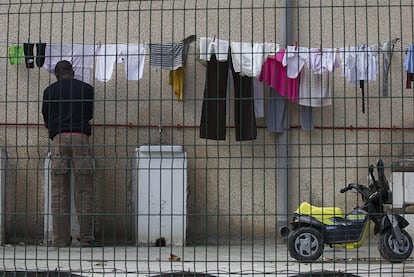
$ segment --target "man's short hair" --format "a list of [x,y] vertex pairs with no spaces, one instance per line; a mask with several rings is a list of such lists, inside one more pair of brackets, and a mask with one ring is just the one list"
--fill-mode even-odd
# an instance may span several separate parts
[[59,76],[61,76],[65,74],[71,74],[73,73],[73,69],[72,65],[69,61],[65,60],[62,60],[57,63],[55,67],[55,74]]

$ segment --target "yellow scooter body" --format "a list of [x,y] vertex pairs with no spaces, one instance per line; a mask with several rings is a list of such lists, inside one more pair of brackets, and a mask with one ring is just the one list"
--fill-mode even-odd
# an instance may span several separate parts
[[[337,223],[333,220],[339,218],[348,220],[352,220],[365,221],[368,214],[362,210],[358,210],[347,215],[344,214],[341,208],[337,207],[318,207],[314,206],[307,202],[303,202],[296,211],[296,214],[307,215],[311,216],[321,222],[325,225],[327,229],[332,228]],[[349,249],[358,248],[362,246],[367,235],[370,226],[369,221],[367,221],[359,241],[353,242],[349,242],[337,244],[331,244],[336,247],[340,247]]]

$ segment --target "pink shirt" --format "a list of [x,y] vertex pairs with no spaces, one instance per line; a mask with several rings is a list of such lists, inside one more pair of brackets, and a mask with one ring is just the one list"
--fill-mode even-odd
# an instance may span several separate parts
[[297,78],[292,79],[287,77],[287,68],[282,65],[285,50],[280,50],[276,55],[268,57],[262,67],[261,75],[260,73],[259,77],[259,81],[263,82],[275,89],[275,91],[279,93],[279,95],[286,97],[293,102],[298,102],[299,92],[299,85],[300,73]]

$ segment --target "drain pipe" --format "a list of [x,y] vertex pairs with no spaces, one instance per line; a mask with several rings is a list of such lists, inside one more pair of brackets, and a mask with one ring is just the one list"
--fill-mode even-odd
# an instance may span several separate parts
[[[277,224],[279,232],[282,238],[286,237],[290,229],[287,229],[289,216],[288,211],[288,180],[289,182],[288,173],[288,163],[289,141],[288,135],[289,121],[288,105],[286,105],[284,120],[284,132],[279,135],[278,140],[278,147],[277,151],[278,156],[277,161],[278,166],[276,183],[277,187]],[[287,45],[291,40],[291,0],[281,0],[280,2],[282,8],[280,12],[280,45],[281,49],[285,49]]]

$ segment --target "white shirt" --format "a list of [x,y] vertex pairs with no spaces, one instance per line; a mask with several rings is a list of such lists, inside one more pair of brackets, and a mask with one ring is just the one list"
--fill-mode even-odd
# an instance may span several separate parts
[[209,61],[211,57],[212,54],[215,54],[218,61],[227,61],[228,59],[228,52],[230,44],[229,41],[217,39],[216,38],[213,42],[213,38],[201,37],[200,40],[200,59],[205,61]]
[[288,77],[293,79],[297,78],[308,58],[308,48],[302,47],[292,46],[288,46],[286,50],[283,58],[282,65],[286,67],[287,65],[287,75]]
[[311,48],[309,51],[308,63],[308,67],[316,74],[322,74],[330,72],[333,72],[336,67],[337,63],[336,54],[336,49],[328,48],[319,49],[317,48]]
[[251,43],[231,42],[230,47],[231,47],[232,61],[235,72],[239,73],[243,76],[256,77],[260,74],[263,64],[269,53],[273,51],[277,52],[280,45],[273,43]]
[[298,103],[303,106],[318,107],[326,106],[332,104],[332,77],[329,73],[334,71],[339,65],[336,57],[336,53],[335,49],[325,48],[321,50],[316,48],[310,48],[306,66],[304,66],[301,74],[299,94],[299,99]]
[[343,75],[349,84],[355,82],[362,80],[371,81],[375,81],[379,72],[378,55],[378,51],[377,46],[370,46],[362,45],[357,47],[341,48],[341,52],[340,55],[342,60],[343,70]]

